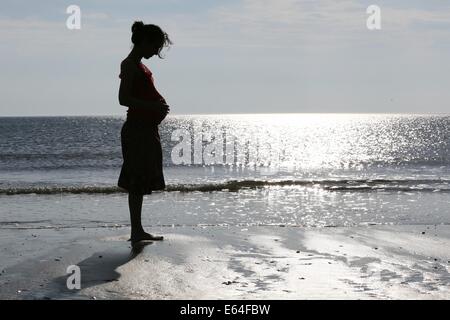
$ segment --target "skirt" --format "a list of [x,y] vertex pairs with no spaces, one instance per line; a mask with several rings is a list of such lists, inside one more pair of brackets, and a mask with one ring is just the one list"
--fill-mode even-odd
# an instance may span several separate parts
[[123,162],[118,181],[118,186],[126,190],[130,193],[141,194],[151,194],[153,190],[163,190],[166,186],[163,174],[162,157],[162,149],[158,129],[158,125],[139,120],[133,120],[127,119],[124,123],[121,130],[121,142]]

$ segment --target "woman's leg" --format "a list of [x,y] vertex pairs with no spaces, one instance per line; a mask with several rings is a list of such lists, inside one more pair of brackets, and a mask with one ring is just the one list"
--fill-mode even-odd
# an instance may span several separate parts
[[137,242],[143,240],[163,240],[163,236],[154,236],[145,232],[142,226],[141,220],[141,216],[143,199],[143,195],[141,194],[129,193],[128,199],[130,212],[131,228],[131,242]]
[[132,239],[141,234],[144,232],[141,221],[141,216],[143,199],[143,195],[141,194],[129,193],[128,200],[130,213],[131,227],[131,237]]

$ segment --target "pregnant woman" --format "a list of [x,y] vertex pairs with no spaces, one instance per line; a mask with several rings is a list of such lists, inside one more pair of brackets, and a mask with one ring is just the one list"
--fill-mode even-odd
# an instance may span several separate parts
[[127,191],[131,223],[131,239],[132,244],[145,240],[163,240],[163,236],[155,236],[144,231],[141,222],[143,195],[151,194],[153,190],[161,190],[165,188],[162,164],[162,151],[158,129],[159,125],[169,112],[169,107],[164,99],[155,88],[151,71],[141,62],[142,58],[148,59],[155,55],[162,58],[160,54],[162,49],[172,44],[167,34],[160,27],[150,24],[145,25],[140,21],[136,21],[132,26],[132,35],[131,40],[134,45],[130,53],[121,63],[119,98],[119,104],[128,107],[127,116],[121,130],[121,140],[123,163],[117,185]]

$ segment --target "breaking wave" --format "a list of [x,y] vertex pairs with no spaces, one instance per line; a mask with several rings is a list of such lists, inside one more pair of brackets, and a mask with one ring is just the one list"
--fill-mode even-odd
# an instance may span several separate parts
[[[438,179],[410,180],[404,179],[343,179],[339,180],[280,180],[276,181],[256,180],[234,180],[216,183],[196,184],[173,184],[166,187],[165,191],[172,192],[204,192],[223,191],[236,192],[241,190],[271,187],[276,187],[295,186],[317,188],[332,191],[352,191],[356,192],[369,191],[376,191],[409,192],[417,191],[424,192],[450,192],[450,180]],[[58,194],[62,193],[75,194],[101,194],[124,193],[127,190],[114,186],[34,186],[32,187],[12,187],[0,189],[0,194],[7,195],[32,194]]]

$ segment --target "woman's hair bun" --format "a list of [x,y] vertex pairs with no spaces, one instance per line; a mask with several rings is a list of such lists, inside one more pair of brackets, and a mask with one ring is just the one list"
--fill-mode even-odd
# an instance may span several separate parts
[[138,32],[138,31],[143,29],[144,25],[145,24],[141,21],[135,21],[132,26],[131,29],[132,33]]
[[158,47],[158,56],[161,58],[160,52],[163,47],[169,47],[172,43],[167,34],[167,33],[162,30],[159,26],[152,24],[145,24],[141,21],[135,21],[132,25],[131,29],[132,33],[131,40],[134,45],[138,45],[145,39],[150,42],[151,42]]

